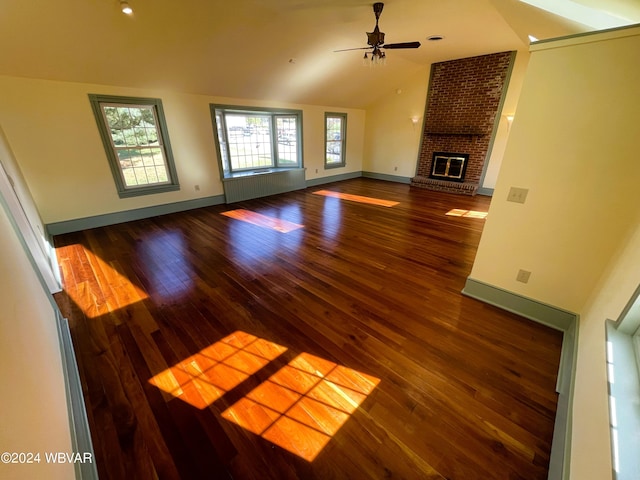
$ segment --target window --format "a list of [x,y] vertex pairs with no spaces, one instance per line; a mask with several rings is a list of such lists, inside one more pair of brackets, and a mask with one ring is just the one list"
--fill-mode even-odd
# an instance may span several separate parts
[[640,469],[640,460],[637,439],[640,432],[640,412],[638,408],[638,399],[640,397],[640,287],[639,285],[616,321],[606,320],[606,348],[612,459],[612,463],[618,479],[637,478],[637,473]]
[[301,128],[302,112],[297,110],[286,110],[264,109],[253,107],[242,107],[211,105],[215,126],[216,140],[223,177],[230,177],[239,173],[259,173],[267,169],[277,169],[298,168],[302,167]]
[[325,168],[345,167],[346,137],[346,127],[347,115],[343,113],[325,113]]
[[157,99],[122,97],[98,95],[89,95],[90,100],[103,143],[120,197],[126,197],[177,190],[179,187],[168,136],[161,100]]

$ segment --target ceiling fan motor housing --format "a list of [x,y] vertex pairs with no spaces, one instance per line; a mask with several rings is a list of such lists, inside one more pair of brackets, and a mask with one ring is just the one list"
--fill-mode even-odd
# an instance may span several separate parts
[[384,44],[384,39],[385,35],[384,32],[380,32],[378,27],[377,24],[373,32],[367,32],[367,35],[368,39],[367,43],[373,47],[379,46],[383,44]]
[[376,24],[373,32],[367,32],[368,42],[367,42],[370,46],[375,47],[383,45],[385,36],[384,32],[380,32],[378,25],[379,18],[384,6],[384,3],[378,2],[373,4],[373,9],[376,20]]

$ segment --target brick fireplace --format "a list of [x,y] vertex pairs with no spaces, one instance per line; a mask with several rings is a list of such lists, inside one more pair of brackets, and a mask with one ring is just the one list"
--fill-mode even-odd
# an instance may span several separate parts
[[[442,62],[433,64],[426,107],[423,133],[416,175],[411,181],[412,186],[446,192],[475,195],[479,187],[485,163],[489,153],[489,148],[511,66],[516,55],[513,51]],[[445,162],[442,158],[464,158],[462,179],[457,176],[458,160]],[[448,174],[453,165],[454,176]]]

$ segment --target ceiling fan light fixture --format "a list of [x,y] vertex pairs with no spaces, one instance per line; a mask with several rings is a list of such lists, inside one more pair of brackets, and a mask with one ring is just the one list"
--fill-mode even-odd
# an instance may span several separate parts
[[363,59],[363,65],[369,67],[382,66],[386,64],[386,57],[385,52],[376,47],[375,47],[372,52],[365,52]]
[[133,10],[130,6],[126,1],[121,1],[120,3],[120,7],[123,14],[129,15],[133,14]]
[[440,41],[444,39],[444,36],[440,35],[432,35],[426,38],[428,39],[426,40],[435,42],[436,41]]

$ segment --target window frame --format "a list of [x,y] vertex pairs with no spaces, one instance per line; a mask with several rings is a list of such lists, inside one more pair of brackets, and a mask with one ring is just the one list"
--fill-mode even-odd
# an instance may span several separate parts
[[633,344],[636,363],[636,366],[638,371],[639,377],[640,375],[640,326],[638,326],[635,331],[631,336]]
[[[347,127],[347,113],[331,112],[325,112],[324,119],[324,169],[339,168],[346,166],[346,149]],[[336,118],[340,119],[341,126],[340,131],[340,140],[333,139],[329,139],[329,131],[327,123],[330,118],[336,119]],[[329,142],[336,143],[334,142],[340,141],[340,158],[339,162],[333,162],[329,163],[328,159],[329,151]]]
[[[272,172],[303,168],[303,110],[291,109],[217,104],[210,104],[211,117],[220,173],[222,179]],[[233,168],[229,148],[229,139],[226,114],[247,115],[255,114],[256,116],[269,117],[270,127],[270,148],[272,164],[267,166],[254,166],[243,168]],[[279,156],[278,135],[277,123],[278,119],[295,117],[296,125],[296,164],[281,163]]]
[[640,469],[640,459],[637,455],[637,433],[640,429],[640,413],[637,408],[637,399],[640,395],[640,285],[638,285],[630,299],[616,321],[610,320],[605,321],[606,331],[605,335],[610,425],[611,445],[612,449],[611,454],[612,464],[616,467],[617,477],[626,478]]
[[[161,99],[155,98],[119,96],[95,94],[89,94],[89,99],[103,145],[116,186],[117,191],[120,198],[128,198],[138,196],[179,190],[180,188]],[[157,122],[156,129],[159,137],[157,148],[163,149],[168,179],[167,182],[133,186],[127,186],[124,179],[124,173],[121,166],[116,147],[113,143],[110,130],[105,121],[103,105],[123,105],[145,107],[152,107]]]

